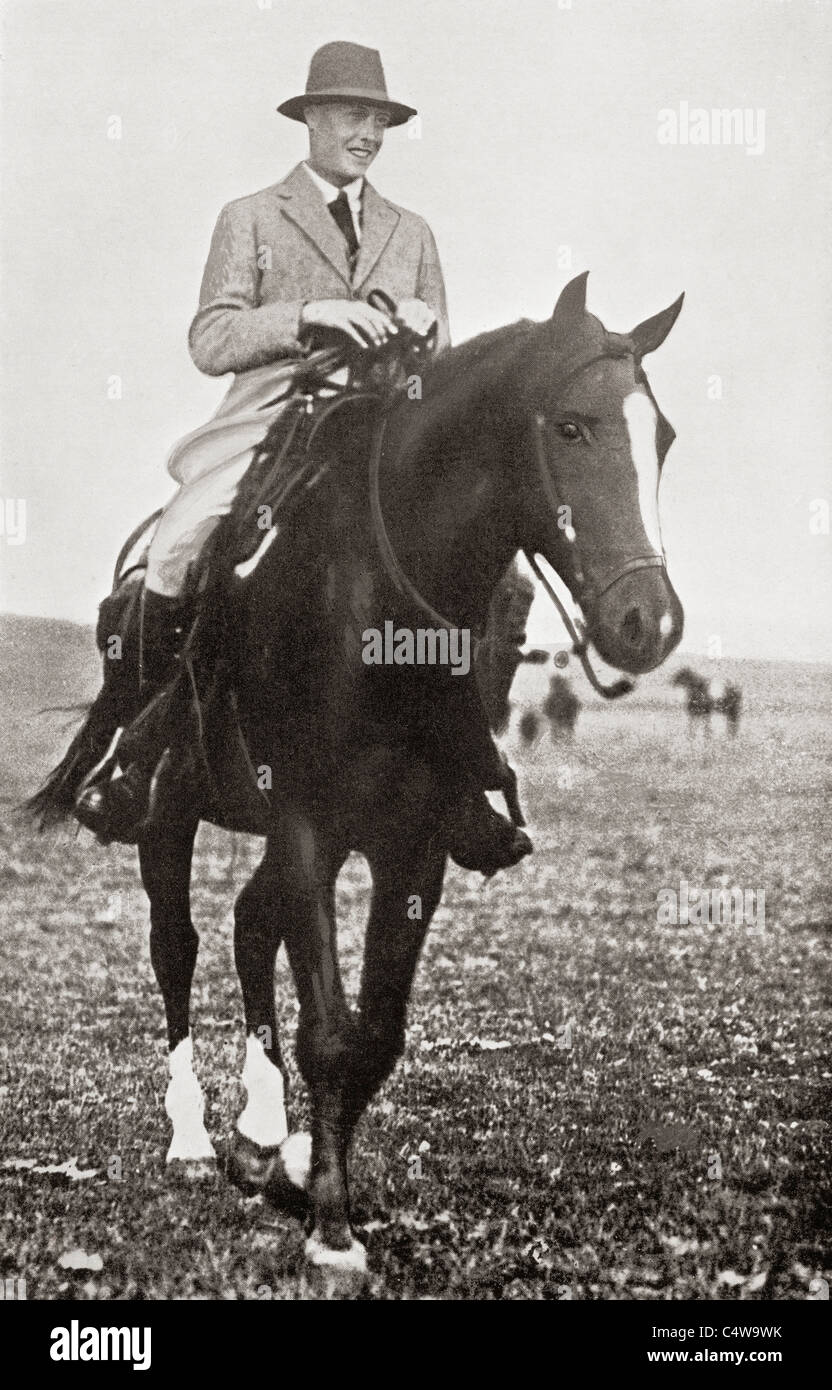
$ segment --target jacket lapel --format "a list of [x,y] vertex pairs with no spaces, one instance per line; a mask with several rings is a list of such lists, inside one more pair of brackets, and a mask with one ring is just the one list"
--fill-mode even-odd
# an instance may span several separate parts
[[352,286],[356,290],[370,275],[400,219],[400,215],[383,200],[370,183],[365,180],[362,195],[362,234],[352,278]]
[[346,241],[328,209],[319,190],[299,163],[277,187],[277,193],[281,200],[282,210],[316,246],[349,287],[351,281]]

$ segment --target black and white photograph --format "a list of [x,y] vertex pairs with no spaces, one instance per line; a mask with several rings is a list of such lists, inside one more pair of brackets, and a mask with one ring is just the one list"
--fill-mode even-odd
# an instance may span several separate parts
[[799,1341],[819,1337],[832,1276],[829,837],[832,728],[831,0],[3,0],[0,17],[2,387],[0,391],[0,1277],[5,1327],[30,1304],[49,1305],[31,1352],[57,1377],[72,1361],[166,1370],[153,1310],[181,1302],[208,1304],[217,1331],[275,1328],[272,1302],[557,1302],[557,1337],[603,1339],[606,1321],[631,1308],[629,1365],[770,1363],[795,1376]]

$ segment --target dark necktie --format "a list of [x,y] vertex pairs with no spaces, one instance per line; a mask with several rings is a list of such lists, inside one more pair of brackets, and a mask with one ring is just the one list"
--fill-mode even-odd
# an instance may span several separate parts
[[334,201],[329,203],[329,211],[342,233],[346,241],[350,258],[354,258],[359,245],[351,210],[346,192],[342,189]]

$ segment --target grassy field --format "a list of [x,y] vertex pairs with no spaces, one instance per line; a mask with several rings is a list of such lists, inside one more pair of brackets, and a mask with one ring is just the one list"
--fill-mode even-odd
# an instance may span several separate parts
[[[529,751],[509,736],[536,845],[534,858],[488,885],[452,866],[416,982],[406,1055],[358,1129],[353,1164],[354,1218],[368,1249],[375,1298],[807,1299],[832,1281],[830,1250],[829,890],[823,861],[829,839],[832,674],[825,668],[743,664],[723,668],[743,684],[748,712],[737,741],[690,739],[663,672],[644,683],[637,699],[606,710],[588,700],[572,743],[542,739]],[[82,628],[3,620],[8,657],[1,681],[11,711],[0,758],[0,859],[3,1011],[0,1020],[0,1276],[25,1278],[28,1298],[297,1298],[303,1238],[301,1227],[217,1179],[191,1190],[166,1182],[165,1051],[162,1008],[149,963],[146,908],[133,850],[97,847],[87,834],[38,837],[13,819],[10,801],[35,784],[62,744],[59,715],[35,718],[36,707],[81,700],[96,684],[91,638]],[[194,877],[195,919],[203,937],[194,991],[196,1056],[214,1140],[226,1136],[242,1104],[242,1005],[232,959],[230,909],[258,851],[257,842],[202,828]],[[657,894],[692,888],[740,887],[765,894],[765,927],[657,924]],[[339,883],[346,980],[356,986],[368,875],[361,860],[350,860]],[[287,1052],[297,1023],[291,980],[281,956],[276,990]],[[294,1085],[292,1125],[304,1127],[305,1097]],[[526,671],[517,698],[527,704],[541,693]]]

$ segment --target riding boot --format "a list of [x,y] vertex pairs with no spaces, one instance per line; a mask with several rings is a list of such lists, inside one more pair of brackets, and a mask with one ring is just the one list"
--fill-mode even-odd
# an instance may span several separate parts
[[[473,675],[434,684],[434,692],[440,697],[439,716],[433,727],[432,759],[443,786],[448,789],[450,803],[442,822],[448,854],[463,868],[478,871],[488,878],[501,869],[512,867],[533,850],[532,842],[522,828],[524,821],[517,796],[516,777],[494,740]],[[502,815],[493,807],[485,794],[489,789],[503,794],[511,816]]]
[[75,802],[75,816],[105,842],[115,840],[134,844],[147,814],[149,793],[156,768],[166,749],[168,738],[168,702],[163,696],[178,670],[178,656],[185,632],[185,607],[180,599],[163,596],[146,589],[142,599],[139,681],[143,710],[116,751],[116,761],[107,760],[90,774],[82,785]]
[[447,851],[457,864],[466,869],[477,871],[488,877],[502,869],[512,867],[533,851],[533,845],[527,833],[506,816],[494,809],[483,791],[462,794],[453,806],[445,822]]
[[171,598],[145,588],[143,595],[141,622],[140,661],[140,680],[141,694],[149,699],[169,681],[175,669],[175,664],[184,639],[186,629],[184,623],[186,606],[179,597]]

